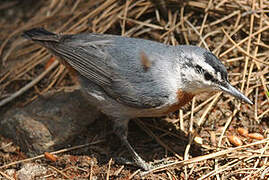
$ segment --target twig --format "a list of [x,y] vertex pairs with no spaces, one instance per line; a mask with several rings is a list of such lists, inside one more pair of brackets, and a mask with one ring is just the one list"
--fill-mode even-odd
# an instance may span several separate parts
[[228,38],[234,45],[235,47],[239,49],[242,53],[249,57],[250,57],[254,60],[260,63],[267,65],[269,65],[269,63],[262,61],[251,55],[244,50],[238,45],[241,43],[236,44],[232,39],[222,27],[222,30],[224,33]]
[[[0,175],[9,180],[15,180],[15,179],[9,176],[5,173],[1,171],[0,170]],[[1,179],[2,179],[2,178],[1,177]]]
[[135,119],[135,121],[146,133],[152,137],[162,146],[166,149],[167,149],[175,155],[178,159],[182,159],[182,157],[177,154],[173,149],[168,146],[158,137],[148,128],[147,128],[143,122],[137,119]]
[[[74,150],[83,148],[88,146],[93,145],[100,144],[98,143],[104,142],[104,140],[100,140],[98,141],[97,141],[81,145],[75,146],[68,148],[63,149],[56,151],[50,153],[53,154],[58,154],[68,152]],[[40,155],[34,157],[21,160],[12,162],[8,164],[0,166],[0,169],[6,168],[11,166],[16,165],[18,164],[27,162],[39,159],[44,157],[44,154]]]
[[[258,31],[245,38],[238,43],[236,44],[237,43],[232,43],[235,45],[231,47],[227,50],[218,56],[220,57],[220,58],[228,53],[234,49],[234,48],[239,46],[250,38],[251,38],[269,29],[269,25],[267,26],[266,26]],[[230,39],[230,36],[226,36]],[[222,30],[224,30],[223,27]]]
[[193,25],[186,19],[185,21],[187,22],[187,23],[195,32],[200,38],[206,49],[209,50],[209,49],[206,42],[205,43],[204,39]]
[[4,99],[1,101],[0,102],[0,107],[10,102],[24,93],[36,84],[48,74],[52,69],[56,67],[59,63],[58,61],[55,61],[50,67],[43,72],[37,77],[32,81],[18,91],[13,94],[9,97]]
[[50,165],[49,164],[49,168],[50,168],[61,174],[63,176],[68,179],[72,179],[72,178],[68,176],[63,172],[55,167],[54,167]]
[[109,179],[110,175],[110,171],[111,167],[112,159],[110,159],[108,165],[107,173],[106,176],[106,180],[109,180],[110,178]]
[[164,169],[165,168],[167,168],[171,166],[178,166],[176,167],[182,166],[193,163],[195,163],[203,161],[210,159],[216,158],[220,156],[225,156],[229,153],[240,150],[245,149],[245,148],[257,145],[269,142],[269,138],[266,139],[252,143],[245,145],[237,147],[231,148],[224,150],[213,153],[212,153],[205,155],[196,157],[191,159],[180,161],[178,161],[157,167],[148,171],[143,173],[143,175],[145,175],[149,173]]

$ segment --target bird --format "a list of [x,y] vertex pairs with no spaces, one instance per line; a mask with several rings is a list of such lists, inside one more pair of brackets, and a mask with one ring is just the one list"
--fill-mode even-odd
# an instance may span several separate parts
[[254,104],[247,97],[229,83],[227,70],[220,60],[211,52],[201,47],[190,45],[181,45],[173,46],[149,40],[119,36],[115,35],[90,33],[72,34],[58,34],[50,32],[43,28],[34,28],[23,32],[24,37],[46,48],[54,55],[58,57],[60,62],[63,63],[78,80],[81,87],[81,90],[89,102],[113,121],[113,131],[118,136],[122,143],[128,150],[132,156],[135,165],[144,170],[148,170],[153,167],[143,159],[138,154],[130,144],[128,140],[128,122],[132,119],[144,117],[161,117],[177,110],[192,100],[194,96],[205,92],[220,91],[225,92],[249,104]]

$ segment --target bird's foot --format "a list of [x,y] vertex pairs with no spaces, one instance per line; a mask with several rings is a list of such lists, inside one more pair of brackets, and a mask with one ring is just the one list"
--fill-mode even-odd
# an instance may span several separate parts
[[136,165],[142,169],[143,171],[147,171],[153,168],[152,165],[144,161],[142,158],[138,157],[138,159],[135,159],[135,161]]
[[142,177],[150,173],[155,169],[157,169],[161,168],[166,165],[175,162],[173,161],[170,160],[170,161],[167,159],[162,159],[160,160],[155,160],[155,161],[150,163],[149,165],[149,169],[144,169],[144,171],[140,172],[139,175],[140,176]]
[[148,163],[143,160],[144,159],[136,160],[138,159],[134,160],[129,160],[125,158],[121,157],[115,157],[114,159],[116,163],[125,165],[129,165],[141,168],[143,171],[147,171],[151,169],[153,167]]
[[156,160],[153,162],[148,163],[143,160],[142,158],[138,160],[138,159],[133,160],[129,160],[125,158],[121,157],[115,157],[112,159],[114,159],[116,163],[120,164],[133,166],[141,168],[141,169],[143,172],[147,172],[153,169],[161,167],[171,163],[173,162],[175,162],[167,159]]

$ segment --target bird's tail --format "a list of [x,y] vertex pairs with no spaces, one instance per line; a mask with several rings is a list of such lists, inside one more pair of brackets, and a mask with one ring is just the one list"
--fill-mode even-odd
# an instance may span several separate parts
[[59,36],[53,33],[48,31],[43,28],[35,28],[25,31],[24,32],[22,36],[33,41],[40,41],[38,42],[51,41],[58,42],[59,40]]
[[60,40],[62,36],[62,35],[55,34],[46,30],[43,28],[34,28],[23,32],[22,36],[39,44],[42,46],[43,46],[49,50],[50,50],[50,52],[59,57],[60,62],[67,67],[72,75],[76,75],[75,74],[76,71],[68,64],[68,60],[65,60],[68,58],[62,58],[65,52],[64,50],[63,54],[59,54],[59,48],[60,50],[64,49],[64,46],[61,47],[57,46],[57,45]]

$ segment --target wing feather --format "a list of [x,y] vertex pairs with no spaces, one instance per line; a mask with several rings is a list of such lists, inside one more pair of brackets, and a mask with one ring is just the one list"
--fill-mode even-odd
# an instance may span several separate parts
[[[162,63],[157,68],[156,64],[165,58],[166,62],[168,57],[161,54],[167,54],[168,48],[162,44],[146,40],[123,37],[112,35],[84,34],[68,35],[54,34],[42,28],[35,28],[24,32],[24,37],[32,40],[47,48],[65,61],[83,76],[85,80],[89,80],[104,89],[104,92],[112,98],[120,103],[137,108],[153,108],[164,104],[171,93],[170,90],[171,88],[165,85],[167,82],[164,77],[168,71],[161,71]],[[139,59],[139,54],[143,48],[143,59]],[[153,55],[154,53],[161,56],[160,57]],[[169,70],[170,66],[165,68]],[[143,67],[146,67],[146,72]]]
[[[59,45],[56,44],[53,49],[53,51],[61,57],[64,57],[64,61],[65,60],[76,70],[84,76],[90,80],[95,82],[97,84],[103,86],[110,86],[112,81],[111,77],[111,73],[107,68],[107,67],[103,65],[103,60],[101,60],[105,57],[101,54],[95,51],[90,51],[88,52],[81,48],[77,47],[70,47],[66,45],[58,44]],[[93,50],[95,49],[94,47]]]
[[[156,83],[154,77],[148,74],[146,75],[143,73],[151,73],[148,71],[145,72],[139,59],[133,59],[128,63],[125,58],[134,58],[129,54],[123,58],[123,57],[119,60],[110,55],[106,50],[109,49],[113,49],[113,43],[109,45],[109,39],[105,40],[103,36],[100,40],[106,43],[100,43],[96,38],[95,41],[89,42],[89,39],[84,40],[78,39],[71,40],[72,36],[64,36],[57,42],[50,42],[49,49],[62,58],[84,77],[103,88],[106,93],[115,100],[126,105],[137,108],[152,108],[160,106],[165,103],[168,95],[162,93],[165,91],[155,88],[162,88],[152,83]],[[154,95],[148,86],[148,89],[142,86],[153,85],[156,91]],[[114,54],[114,55],[120,53],[118,48]],[[133,63],[139,63],[139,66],[132,64]],[[130,70],[129,68],[139,68]],[[154,68],[153,65],[149,68]]]

